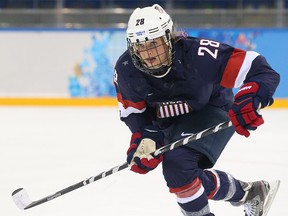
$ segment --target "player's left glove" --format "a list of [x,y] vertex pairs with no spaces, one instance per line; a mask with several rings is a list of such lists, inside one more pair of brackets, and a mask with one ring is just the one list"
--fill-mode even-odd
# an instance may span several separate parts
[[264,122],[262,115],[259,114],[257,110],[273,104],[273,100],[272,96],[269,96],[269,92],[268,87],[264,84],[259,84],[255,82],[250,82],[244,84],[234,98],[235,100],[231,108],[228,113],[232,123],[237,133],[246,137],[250,136],[249,130],[256,130],[258,126],[262,125]]
[[164,140],[164,134],[153,126],[145,128],[142,132],[137,132],[132,134],[129,150],[128,148],[127,153],[127,161],[131,168],[131,170],[137,173],[144,174],[156,168],[158,164],[162,162],[164,156],[160,155],[153,157],[150,153],[163,146]]

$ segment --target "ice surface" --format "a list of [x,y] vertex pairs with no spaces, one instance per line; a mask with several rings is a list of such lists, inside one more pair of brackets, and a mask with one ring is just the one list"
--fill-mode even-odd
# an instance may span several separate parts
[[[173,195],[169,193],[162,176],[160,167],[146,175],[135,174],[126,169],[41,205],[24,211],[17,208],[12,199],[11,194],[17,188],[24,187],[33,201],[52,194],[62,189],[121,164],[126,161],[126,152],[130,138],[130,133],[127,127],[119,120],[117,108],[86,108],[25,107],[0,107],[0,172],[0,216],[117,216],[151,216],[155,215],[172,216],[181,216]],[[281,186],[268,215],[288,215],[287,201],[288,187],[287,131],[288,110],[267,109],[262,111],[265,123],[248,138],[235,135],[214,168],[229,172],[239,179],[252,181],[260,179],[272,180],[281,179]],[[213,213],[218,216],[243,216],[243,209],[232,207],[229,203],[210,201],[211,207]]]

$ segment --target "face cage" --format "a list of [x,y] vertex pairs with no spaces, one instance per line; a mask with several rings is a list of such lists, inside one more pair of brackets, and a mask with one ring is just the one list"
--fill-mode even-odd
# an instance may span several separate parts
[[166,30],[165,35],[161,38],[163,42],[163,43],[154,47],[145,50],[143,51],[149,53],[149,49],[156,49],[156,47],[161,46],[167,47],[168,48],[164,48],[164,53],[158,53],[156,57],[160,60],[161,60],[160,56],[162,55],[166,55],[165,63],[160,61],[160,63],[155,65],[149,66],[148,66],[146,62],[142,59],[138,50],[139,45],[145,43],[152,41],[156,39],[147,40],[149,39],[147,37],[145,42],[141,42],[137,41],[136,43],[130,43],[132,42],[128,39],[127,38],[129,52],[132,58],[133,64],[134,64],[136,68],[149,75],[159,78],[163,77],[168,74],[170,70],[172,62],[173,56],[173,43],[172,36],[169,30]]

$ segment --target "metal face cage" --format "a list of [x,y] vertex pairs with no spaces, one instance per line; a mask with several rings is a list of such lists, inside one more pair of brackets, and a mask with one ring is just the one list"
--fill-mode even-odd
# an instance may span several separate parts
[[172,37],[170,31],[166,29],[165,34],[166,35],[156,38],[149,40],[146,36],[145,41],[141,41],[137,40],[135,43],[131,43],[130,39],[127,39],[128,48],[134,64],[136,68],[147,74],[151,75],[158,78],[164,77],[169,71],[171,67],[173,56],[173,46]]

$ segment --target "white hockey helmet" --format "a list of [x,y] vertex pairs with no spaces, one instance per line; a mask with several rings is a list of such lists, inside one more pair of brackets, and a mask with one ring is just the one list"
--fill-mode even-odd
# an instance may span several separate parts
[[169,15],[165,11],[160,5],[156,4],[150,7],[140,8],[135,9],[130,18],[128,23],[127,34],[127,38],[130,39],[131,43],[140,42],[157,38],[165,35],[167,30],[172,31],[173,26],[173,22]]
[[[136,8],[131,15],[128,23],[127,34],[128,49],[129,49],[134,65],[139,69],[144,72],[156,77],[162,77],[166,75],[169,71],[172,63],[173,47],[172,36],[173,26],[173,22],[171,18],[160,5],[156,4],[152,6],[141,8]],[[167,60],[163,64],[152,67],[148,67],[140,56],[137,52],[137,47],[140,43],[144,43],[161,37],[163,38],[163,43],[165,43],[167,48]]]

